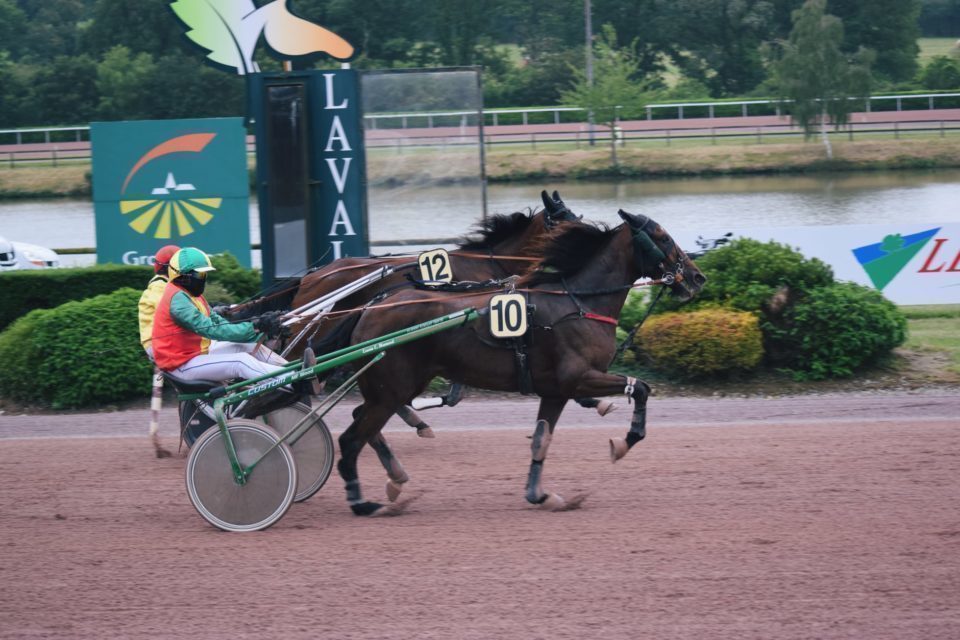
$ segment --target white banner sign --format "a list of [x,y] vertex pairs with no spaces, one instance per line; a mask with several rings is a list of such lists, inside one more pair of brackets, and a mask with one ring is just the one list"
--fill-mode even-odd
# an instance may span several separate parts
[[688,253],[712,248],[717,239],[722,242],[728,232],[733,234],[728,238],[746,237],[766,242],[770,240],[796,248],[807,258],[818,258],[831,266],[837,279],[851,281],[880,290],[889,300],[902,305],[927,304],[960,304],[960,223],[942,224],[855,225],[835,226],[776,227],[756,229],[720,229],[694,232],[679,230],[673,237]]

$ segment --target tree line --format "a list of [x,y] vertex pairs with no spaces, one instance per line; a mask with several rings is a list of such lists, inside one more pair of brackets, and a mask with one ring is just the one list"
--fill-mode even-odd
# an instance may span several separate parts
[[[169,9],[170,0],[0,0],[0,128],[37,125],[78,124],[101,120],[239,115],[245,113],[243,79],[204,64],[203,53],[186,39],[183,26]],[[562,104],[584,66],[584,0],[287,0],[292,12],[337,32],[360,49],[353,68],[370,69],[478,65],[484,68],[484,96],[486,107]],[[628,52],[632,65],[629,79],[650,98],[689,99],[778,95],[776,66],[793,28],[793,13],[804,5],[804,0],[592,0],[592,18],[599,44]],[[874,52],[870,72],[875,83],[890,90],[921,88],[917,56],[921,25],[933,35],[960,25],[960,0],[827,0],[826,11],[843,22],[842,54],[852,56],[865,49]],[[279,70],[279,63],[258,52],[261,68]]]

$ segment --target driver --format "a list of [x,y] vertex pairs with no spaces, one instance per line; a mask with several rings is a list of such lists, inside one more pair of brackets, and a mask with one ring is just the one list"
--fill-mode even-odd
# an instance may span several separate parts
[[232,323],[212,310],[203,296],[207,274],[215,270],[208,256],[198,248],[188,247],[179,250],[171,257],[169,265],[170,280],[157,307],[152,330],[152,343],[155,361],[159,368],[185,380],[204,381],[221,381],[233,379],[248,379],[276,372],[288,362],[271,350],[257,343],[262,333],[274,337],[284,331],[279,312],[267,313],[253,321]]
[[166,245],[156,252],[153,264],[155,275],[150,279],[146,288],[143,292],[138,304],[138,313],[140,341],[149,358],[153,361],[153,351],[151,343],[153,320],[157,305],[163,295],[164,290],[169,279],[168,268],[171,257],[181,248],[175,245]]

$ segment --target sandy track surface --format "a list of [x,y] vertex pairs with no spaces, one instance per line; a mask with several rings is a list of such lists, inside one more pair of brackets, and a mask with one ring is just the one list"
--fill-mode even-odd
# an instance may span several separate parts
[[[652,400],[650,437],[614,466],[608,460],[606,438],[623,434],[628,416],[625,408],[603,420],[578,407],[564,415],[546,463],[545,486],[567,496],[589,495],[581,510],[549,514],[526,505],[522,498],[535,405],[529,402],[475,402],[426,414],[439,427],[437,440],[417,439],[411,430],[392,429],[389,441],[413,478],[404,494],[418,498],[401,517],[366,520],[349,514],[338,478],[266,532],[230,535],[211,528],[193,511],[183,488],[184,457],[156,460],[144,437],[146,412],[63,416],[0,416],[0,638],[115,638],[957,638],[960,628],[960,400],[929,394],[768,399]],[[360,462],[367,497],[382,498],[384,474],[367,450]],[[165,443],[173,447],[171,416],[164,414]]]

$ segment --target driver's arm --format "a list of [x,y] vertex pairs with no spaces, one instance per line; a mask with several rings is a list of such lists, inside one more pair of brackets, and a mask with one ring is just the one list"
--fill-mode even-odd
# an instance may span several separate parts
[[212,312],[210,317],[206,316],[197,308],[186,294],[178,291],[172,298],[170,304],[171,317],[177,325],[192,332],[212,340],[244,343],[255,342],[260,336],[251,322],[245,322],[231,323],[220,315]]

